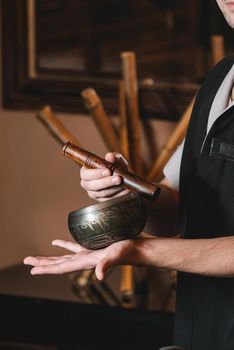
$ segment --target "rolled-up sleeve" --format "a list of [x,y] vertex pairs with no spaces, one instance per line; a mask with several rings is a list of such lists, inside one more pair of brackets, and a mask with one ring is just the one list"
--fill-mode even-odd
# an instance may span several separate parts
[[163,171],[164,175],[170,183],[173,189],[179,191],[179,187],[180,171],[181,162],[184,145],[184,140],[178,147],[165,166]]

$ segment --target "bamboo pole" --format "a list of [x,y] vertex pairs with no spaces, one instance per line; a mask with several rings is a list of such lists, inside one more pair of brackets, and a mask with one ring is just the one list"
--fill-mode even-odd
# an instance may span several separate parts
[[[120,141],[123,155],[125,159],[129,161],[129,146],[128,129],[127,116],[126,105],[126,101],[125,86],[124,81],[121,80],[119,84],[119,103],[120,125]],[[122,302],[123,307],[132,307],[134,300],[134,289],[133,270],[132,266],[125,265],[121,267],[120,291]]]
[[121,267],[121,273],[120,290],[122,302],[123,306],[128,307],[133,307],[134,305],[134,271],[133,267],[129,265],[126,265]]
[[178,145],[179,144],[181,143],[185,136],[190,119],[194,103],[195,98],[194,97],[186,109],[177,125],[165,146],[162,150],[158,158],[157,158],[155,163],[151,169],[147,177],[149,181],[160,181],[163,175],[163,169],[167,162]]
[[118,138],[111,122],[110,118],[108,117],[101,101],[95,90],[91,88],[87,88],[80,93],[84,100],[86,107],[91,114],[99,131],[102,136],[105,143],[109,151],[116,152],[120,152],[121,154],[121,149]]
[[73,289],[77,297],[83,302],[89,304],[97,303],[95,296],[88,291],[88,287],[92,280],[92,272],[94,272],[90,270],[89,272],[85,271],[78,272],[69,274],[69,278],[71,279]]
[[122,64],[122,73],[124,81],[126,92],[127,119],[128,126],[129,144],[129,160],[131,165],[133,169],[138,175],[142,175],[141,144],[141,128],[139,112],[138,89],[137,75],[136,62],[136,57],[134,52],[124,52],[121,54]]
[[[134,52],[121,52],[122,66],[122,71],[123,81],[120,85],[120,99],[121,103],[120,106],[122,141],[122,148],[125,152],[125,157],[127,156],[130,165],[135,172],[140,175],[142,174],[141,144],[141,130],[139,110],[138,91],[137,71],[136,66],[136,57]],[[133,266],[123,266],[121,272],[121,280],[120,289],[124,305],[128,307],[132,307],[134,303],[134,270]]]
[[127,120],[126,101],[125,88],[124,81],[121,80],[119,84],[119,104],[120,124],[120,142],[123,155],[125,159],[129,160],[129,148],[128,129]]
[[52,109],[49,105],[45,105],[36,115],[40,122],[47,128],[50,133],[56,140],[58,142],[62,145],[63,145],[70,141],[71,142],[77,145],[79,145],[78,141],[75,137],[63,124],[55,115]]
[[82,289],[83,288],[87,287],[87,286],[91,281],[92,280],[94,275],[94,271],[92,270],[83,270],[85,271],[81,271],[81,272],[78,277],[77,277],[75,281],[78,288]]
[[224,37],[221,35],[212,35],[211,38],[211,48],[212,60],[212,64],[213,66],[223,59],[225,56],[225,50]]

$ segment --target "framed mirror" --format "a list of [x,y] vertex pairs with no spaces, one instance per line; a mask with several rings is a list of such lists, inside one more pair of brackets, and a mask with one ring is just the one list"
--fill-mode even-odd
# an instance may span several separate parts
[[208,30],[202,31],[201,15],[206,13],[208,4],[203,1],[146,0],[111,0],[82,0],[78,1],[66,0],[2,0],[2,40],[3,84],[3,103],[5,108],[22,109],[37,109],[49,103],[55,110],[78,113],[86,113],[80,92],[87,87],[93,87],[101,97],[108,112],[118,114],[118,90],[121,77],[121,52],[132,51],[136,52],[139,84],[139,94],[143,116],[173,119],[178,118],[197,90],[200,81],[206,72],[207,64],[204,58],[204,49],[207,44]]

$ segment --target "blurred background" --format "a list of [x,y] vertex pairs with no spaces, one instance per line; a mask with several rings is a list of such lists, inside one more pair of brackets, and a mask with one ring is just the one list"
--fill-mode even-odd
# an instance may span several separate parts
[[[0,268],[5,279],[4,272],[21,265],[24,257],[28,255],[61,254],[62,250],[51,246],[51,241],[56,238],[71,240],[67,225],[68,212],[94,203],[80,187],[79,166],[62,156],[62,147],[48,132],[36,116],[41,109],[49,105],[58,119],[70,130],[84,148],[102,157],[109,149],[90,110],[82,97],[84,89],[93,88],[99,97],[118,137],[120,137],[120,83],[124,78],[122,52],[131,52],[135,54],[136,60],[139,116],[141,135],[141,159],[144,177],[148,173],[173,133],[209,70],[216,63],[225,55],[233,52],[233,35],[220,15],[215,0],[192,0],[188,1],[162,0],[82,0],[78,1],[66,0],[1,0],[1,75],[0,136],[1,168],[0,220],[1,224],[0,247]],[[145,308],[150,310],[174,312],[174,293],[172,303],[165,307],[165,295],[171,287],[171,277],[160,271],[149,271],[152,276],[149,301]],[[117,291],[120,276],[118,270],[109,284]],[[65,288],[65,293],[56,291],[60,298],[76,300]],[[8,291],[15,286],[10,281]],[[46,291],[51,298],[53,292]]]
[[219,15],[214,1],[150,1],[51,1],[2,1],[1,2],[1,58],[2,62],[1,87],[1,138],[1,189],[0,210],[2,231],[1,242],[0,267],[5,267],[21,261],[26,254],[49,253],[55,250],[50,247],[51,240],[56,237],[70,239],[67,227],[67,211],[90,204],[90,200],[81,188],[79,182],[79,169],[73,163],[62,157],[61,148],[46,132],[35,117],[36,112],[46,104],[50,104],[63,123],[73,132],[84,147],[102,156],[108,150],[81,98],[81,91],[86,87],[93,87],[101,97],[108,114],[114,120],[118,113],[118,90],[117,82],[121,75],[121,51],[132,51],[136,52],[139,83],[152,88],[148,91],[142,90],[140,97],[145,103],[142,116],[151,126],[151,148],[143,155],[152,163],[152,157],[159,153],[196,90],[196,85],[187,93],[166,92],[167,104],[158,94],[163,94],[157,86],[157,82],[175,82],[200,84],[212,64],[212,52],[211,41],[212,35],[225,34],[225,49],[229,54],[232,50],[231,34]]

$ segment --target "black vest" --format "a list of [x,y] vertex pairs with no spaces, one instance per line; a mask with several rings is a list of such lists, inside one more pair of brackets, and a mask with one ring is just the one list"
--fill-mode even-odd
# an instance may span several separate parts
[[[180,185],[180,200],[182,215],[182,237],[186,239],[195,238],[210,238],[234,235],[234,107],[223,113],[216,121],[206,137],[207,124],[211,106],[217,91],[234,62],[234,56],[230,56],[218,64],[208,75],[197,96],[186,138],[181,166]],[[234,278],[217,278],[185,273],[178,273],[176,317],[174,337],[174,343],[186,350],[234,350]]]

